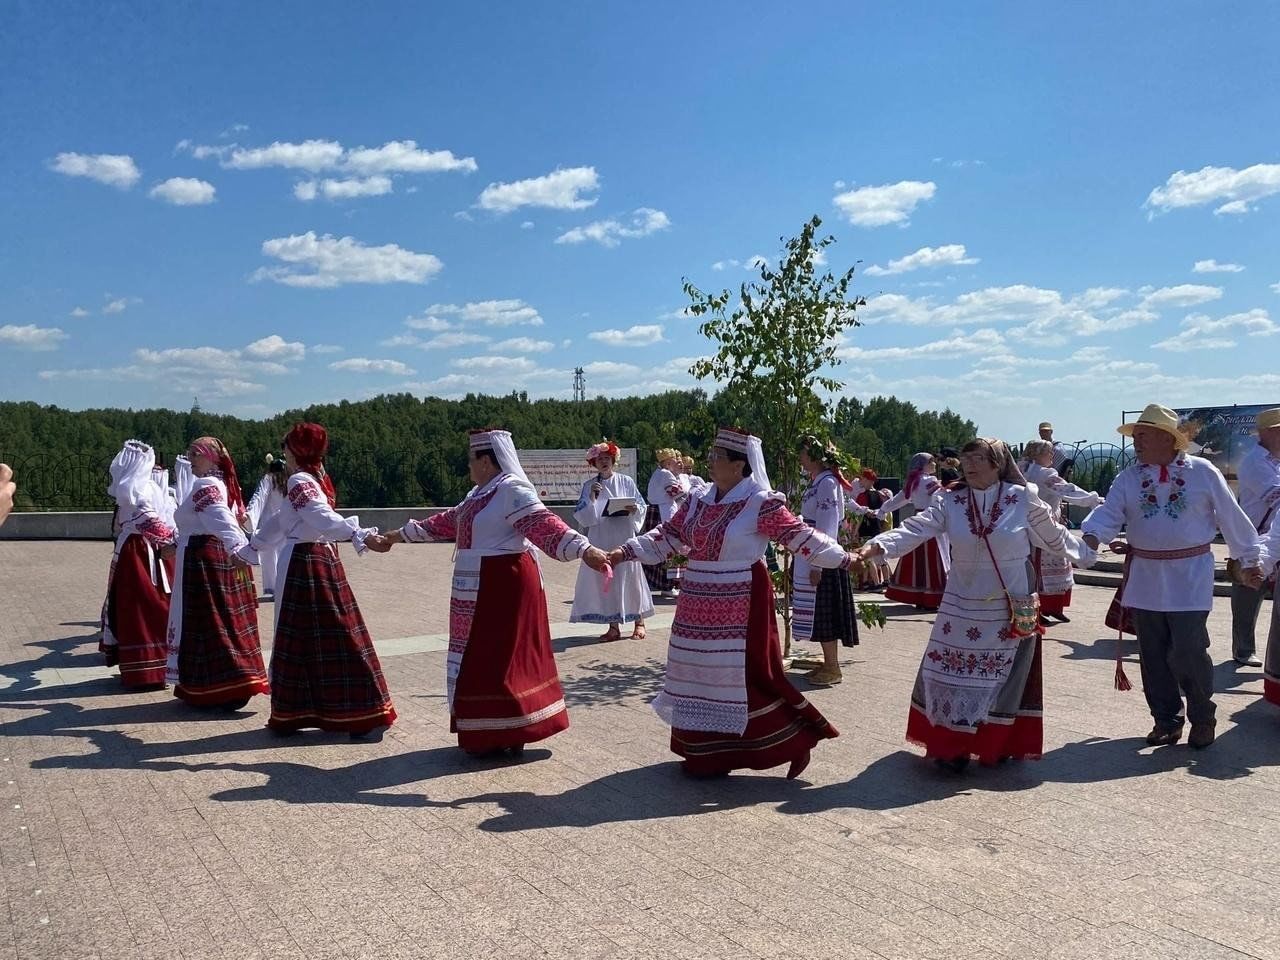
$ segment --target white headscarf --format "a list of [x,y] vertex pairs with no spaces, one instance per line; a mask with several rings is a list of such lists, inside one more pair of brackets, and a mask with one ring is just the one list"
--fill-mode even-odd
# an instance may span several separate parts
[[131,510],[145,505],[159,512],[159,501],[152,475],[155,458],[153,449],[140,441],[131,439],[127,441],[110,466],[112,480],[107,493],[114,498],[122,510]]
[[752,472],[752,478],[766,490],[772,491],[773,487],[768,474],[763,453],[762,441],[752,434],[748,439],[747,446],[747,460]]
[[185,456],[180,455],[175,458],[174,469],[174,496],[178,505],[183,504],[190,495],[194,485],[194,476],[191,463]]
[[527,483],[529,482],[520,462],[510,432],[503,430],[492,430],[471,435],[470,444],[472,449],[491,449],[501,471],[512,475]]

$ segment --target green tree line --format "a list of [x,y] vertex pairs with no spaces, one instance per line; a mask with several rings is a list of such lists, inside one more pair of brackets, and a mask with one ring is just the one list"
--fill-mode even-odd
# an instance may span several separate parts
[[[520,448],[584,448],[606,437],[638,450],[638,471],[642,485],[654,467],[653,450],[672,445],[701,459],[719,423],[751,428],[770,412],[728,390],[710,397],[700,389],[634,397],[589,399],[584,401],[531,400],[522,392],[503,396],[471,395],[455,400],[399,394],[288,411],[267,420],[250,420],[202,411],[98,409],[74,411],[28,402],[0,402],[0,461],[12,464],[19,486],[18,509],[69,510],[110,508],[105,490],[109,464],[124,440],[135,437],[152,445],[167,465],[199,435],[221,438],[236,461],[242,485],[251,493],[264,470],[266,453],[280,454],[280,439],[299,419],[320,422],[332,438],[329,465],[343,506],[452,505],[469,490],[466,430],[493,425],[510,430]],[[920,411],[912,404],[888,396],[866,402],[844,397],[833,406],[828,427],[835,442],[884,476],[900,475],[911,453],[962,443],[976,435],[975,424],[951,412]]]

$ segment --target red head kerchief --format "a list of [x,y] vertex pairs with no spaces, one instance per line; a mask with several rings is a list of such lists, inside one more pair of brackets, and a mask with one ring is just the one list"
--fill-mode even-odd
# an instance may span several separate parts
[[329,447],[327,430],[317,423],[299,422],[293,427],[284,439],[284,443],[292,452],[300,467],[318,478],[331,506],[336,506],[336,492],[332,481],[326,470],[323,462]]

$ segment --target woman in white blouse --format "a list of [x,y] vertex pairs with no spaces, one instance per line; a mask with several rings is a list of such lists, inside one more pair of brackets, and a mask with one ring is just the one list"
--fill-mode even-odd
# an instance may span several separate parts
[[1002,440],[976,439],[961,449],[964,480],[896,529],[879,535],[857,552],[859,559],[904,555],[933,539],[948,536],[952,562],[946,588],[913,689],[906,738],[926,749],[926,755],[959,773],[975,757],[988,766],[1004,759],[1038,758],[1042,752],[1041,627],[1035,625],[1028,636],[1021,636],[1011,617],[1015,598],[1029,597],[1034,580],[1028,561],[1034,547],[1088,566],[1095,558],[1093,551],[1071,536],[1026,483]]

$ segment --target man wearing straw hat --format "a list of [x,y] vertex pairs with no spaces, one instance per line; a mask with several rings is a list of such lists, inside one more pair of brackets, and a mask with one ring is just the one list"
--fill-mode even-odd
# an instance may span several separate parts
[[[1096,550],[1100,543],[1110,543],[1113,550],[1130,554],[1120,602],[1132,613],[1138,640],[1144,694],[1156,724],[1146,738],[1148,745],[1174,745],[1182,738],[1184,718],[1190,721],[1189,745],[1204,748],[1214,741],[1213,662],[1208,652],[1207,618],[1213,602],[1214,560],[1210,545],[1219,529],[1248,580],[1259,575],[1259,539],[1254,525],[1236,503],[1221,473],[1207,460],[1184,453],[1189,439],[1180,431],[1176,412],[1150,403],[1136,421],[1116,428],[1133,439],[1136,461],[1117,476],[1104,501],[1082,524],[1085,542]],[[1127,544],[1113,539],[1127,526]]]
[[[1243,458],[1238,469],[1238,497],[1240,505],[1263,539],[1273,523],[1276,511],[1280,508],[1280,407],[1260,412],[1256,419],[1256,429],[1259,442]],[[1262,666],[1256,654],[1255,630],[1261,603],[1266,594],[1263,587],[1255,588],[1238,577],[1233,583],[1231,597],[1233,656],[1237,663],[1246,666]]]
[[1053,456],[1052,467],[1060,473],[1069,468],[1066,466],[1070,460],[1066,446],[1053,438],[1054,425],[1048,421],[1043,421],[1038,426],[1038,432],[1040,439],[1051,443],[1053,448]]

